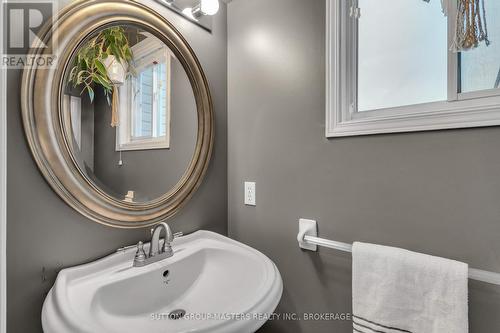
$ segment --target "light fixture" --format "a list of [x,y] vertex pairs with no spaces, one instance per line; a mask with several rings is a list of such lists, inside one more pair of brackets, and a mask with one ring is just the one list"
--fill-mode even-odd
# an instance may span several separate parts
[[[208,16],[214,15],[218,12],[219,8],[219,0],[201,0],[199,4],[193,8],[189,8],[190,12],[191,16],[189,14],[188,17],[200,18],[203,15],[210,15]],[[184,12],[187,11],[188,7],[182,12],[186,15],[188,15]]]
[[205,15],[214,15],[218,12],[219,8],[219,0],[201,0],[200,6],[201,12]]
[[[182,12],[185,16],[189,18],[197,21],[197,19],[194,14],[193,8],[192,7],[188,7],[184,9],[183,8]],[[199,14],[198,17],[200,16]]]

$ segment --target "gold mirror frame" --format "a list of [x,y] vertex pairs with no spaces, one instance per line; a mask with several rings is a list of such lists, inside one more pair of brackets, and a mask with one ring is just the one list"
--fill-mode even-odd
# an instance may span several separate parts
[[[57,57],[58,65],[54,68],[27,68],[23,71],[21,100],[23,123],[28,143],[34,158],[41,172],[49,184],[64,201],[79,212],[92,220],[105,225],[122,228],[139,228],[153,225],[174,215],[186,204],[200,184],[207,170],[213,146],[214,136],[213,106],[207,80],[200,64],[193,51],[181,34],[161,15],[140,3],[129,0],[83,0],[74,3],[62,10],[49,26],[45,27],[41,39],[46,45],[56,45],[52,50],[42,49],[30,55],[39,55],[50,54]],[[62,106],[63,76],[74,52],[87,37],[99,29],[116,24],[130,24],[147,29],[168,46],[179,60],[186,72],[192,87],[197,107],[198,127],[196,147],[191,161],[185,173],[174,188],[158,199],[144,203],[129,203],[115,199],[98,187],[79,169],[72,154],[69,134],[70,120]]]

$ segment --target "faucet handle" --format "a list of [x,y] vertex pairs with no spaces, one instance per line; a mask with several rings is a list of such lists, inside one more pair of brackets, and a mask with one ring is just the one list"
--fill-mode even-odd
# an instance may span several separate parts
[[142,241],[139,241],[137,245],[137,249],[134,260],[134,263],[144,262],[147,259],[146,254],[144,250],[143,243]]
[[163,249],[163,253],[165,253],[169,256],[172,256],[173,255],[173,251],[172,247],[170,243],[165,242]]

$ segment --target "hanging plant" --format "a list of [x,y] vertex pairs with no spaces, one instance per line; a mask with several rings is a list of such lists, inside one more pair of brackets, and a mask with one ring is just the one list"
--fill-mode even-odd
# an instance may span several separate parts
[[83,86],[81,93],[87,92],[92,103],[95,96],[95,85],[101,85],[110,104],[110,96],[113,92],[116,83],[110,76],[110,70],[112,66],[121,65],[126,76],[135,75],[133,63],[133,56],[125,30],[121,27],[112,27],[99,32],[97,36],[89,40],[84,46],[80,48],[76,56],[74,65],[69,74],[69,81],[75,88]]

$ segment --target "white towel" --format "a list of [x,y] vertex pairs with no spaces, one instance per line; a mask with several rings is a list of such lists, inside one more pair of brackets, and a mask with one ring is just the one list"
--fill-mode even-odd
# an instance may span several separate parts
[[363,243],[353,243],[353,333],[468,333],[468,265],[460,262],[418,253],[396,248]]

